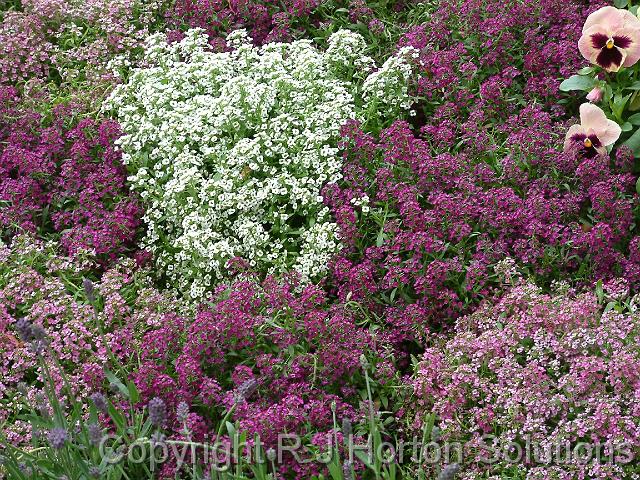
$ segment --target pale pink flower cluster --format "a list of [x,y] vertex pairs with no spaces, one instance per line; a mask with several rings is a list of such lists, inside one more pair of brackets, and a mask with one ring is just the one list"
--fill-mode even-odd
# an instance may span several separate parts
[[[486,471],[486,464],[475,462],[482,458],[495,460],[494,467],[499,471],[514,463],[527,470],[527,479],[627,479],[640,455],[640,362],[640,314],[634,313],[602,312],[595,293],[577,295],[567,290],[549,296],[530,283],[514,287],[497,305],[487,305],[458,321],[452,337],[425,351],[413,386],[419,413],[416,418],[419,427],[425,411],[435,413],[443,441],[458,442],[464,446],[465,462],[465,478],[480,478],[475,475]],[[591,460],[582,451],[572,457],[555,458],[556,448],[573,451],[580,442],[600,446],[602,462],[597,461],[594,450]],[[518,444],[528,455],[515,459]],[[613,462],[607,459],[614,450]],[[491,444],[491,452],[482,448]]]

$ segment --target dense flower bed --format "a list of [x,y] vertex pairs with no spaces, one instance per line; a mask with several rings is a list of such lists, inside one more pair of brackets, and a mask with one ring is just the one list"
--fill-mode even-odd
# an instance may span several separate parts
[[[412,338],[433,323],[439,323],[466,311],[482,298],[492,296],[497,285],[493,269],[506,256],[512,257],[522,269],[544,285],[561,278],[589,284],[596,280],[623,275],[636,287],[640,279],[638,240],[632,229],[638,206],[632,155],[628,149],[619,149],[614,160],[605,155],[590,158],[557,150],[565,129],[540,108],[530,107],[510,117],[500,131],[507,137],[503,145],[496,145],[494,159],[490,162],[464,151],[455,153],[433,151],[425,139],[417,138],[406,122],[398,122],[382,132],[379,142],[352,123],[345,128],[345,181],[325,188],[325,197],[338,223],[345,247],[334,261],[332,271],[341,299],[349,295],[375,308],[379,300],[389,306],[389,321],[402,338]],[[404,303],[411,306],[405,311],[399,309]]]
[[[581,478],[624,479],[637,472],[637,463],[632,460],[640,448],[640,411],[637,404],[640,381],[640,353],[637,347],[640,324],[638,313],[602,312],[596,294],[576,294],[565,290],[549,296],[531,284],[522,284],[515,287],[495,305],[486,305],[458,321],[453,336],[442,345],[427,349],[417,370],[414,387],[421,411],[431,411],[438,416],[442,441],[462,441],[467,452],[468,468],[462,478],[473,478],[486,469],[526,472],[526,478]],[[583,450],[573,457],[565,455],[566,461],[558,460],[557,448],[574,450],[580,442],[600,445],[602,457],[617,456],[622,460],[616,465],[604,464]],[[539,464],[527,465],[526,459],[510,462],[496,452],[514,448],[513,443],[525,448],[525,441],[534,448],[528,456]],[[622,301],[628,293],[628,286],[619,282],[610,285],[606,292],[611,300]],[[480,459],[494,456],[500,459],[487,468]]]
[[24,0],[12,8],[11,1],[0,13],[0,84],[13,84],[32,79],[50,80],[64,88],[71,87],[72,91],[81,88],[85,94],[99,96],[104,87],[101,83],[113,78],[111,62],[117,54],[135,58],[132,52],[136,51],[156,24],[158,15],[164,8],[162,0],[148,2],[138,5],[132,0],[91,0],[81,3],[64,0]]
[[[640,475],[640,376],[638,297],[640,289],[640,165],[640,8],[631,0],[537,0],[451,0],[436,2],[218,0],[134,1],[0,0],[0,425],[0,478],[49,480],[107,478],[198,480],[501,478],[505,480],[634,479]],[[432,458],[427,450],[406,451],[418,441],[449,453]],[[202,458],[204,447],[229,452],[222,458]],[[292,453],[282,436],[298,445]]]
[[[163,398],[171,412],[181,402],[186,402],[193,412],[189,420],[198,426],[193,433],[200,438],[216,439],[219,420],[231,409],[237,426],[251,437],[257,434],[266,447],[276,448],[281,432],[294,432],[308,437],[330,435],[334,417],[360,420],[364,414],[358,406],[360,391],[365,386],[360,357],[367,355],[377,371],[373,379],[382,385],[389,384],[394,376],[393,358],[382,340],[358,325],[356,312],[344,305],[331,305],[325,293],[317,287],[307,286],[300,291],[296,282],[269,278],[259,284],[251,279],[241,280],[218,288],[211,306],[201,310],[192,318],[166,315],[159,327],[145,334],[138,344],[128,345],[128,351],[138,355],[140,364],[133,376],[143,399]],[[292,462],[281,471],[293,470],[303,479],[319,467],[312,465],[297,465]],[[178,434],[182,426],[177,423],[172,425]]]
[[[0,350],[2,361],[0,365],[0,402],[3,406],[1,421],[17,420],[16,415],[28,408],[26,401],[34,401],[45,380],[45,372],[37,362],[39,355],[44,355],[54,378],[57,392],[61,392],[65,383],[74,387],[74,394],[84,399],[103,385],[109,352],[115,352],[125,361],[129,361],[122,347],[131,337],[140,336],[146,329],[162,324],[162,313],[180,311],[178,304],[169,297],[154,290],[144,276],[137,273],[134,260],[127,260],[104,273],[101,282],[91,287],[90,295],[76,288],[88,277],[96,268],[95,258],[83,256],[70,257],[60,254],[55,244],[38,241],[29,236],[15,236],[10,247],[3,246],[0,253]],[[23,421],[17,421],[11,430],[11,439],[19,443],[28,441],[30,429]],[[24,338],[24,330],[33,327],[41,329],[40,338],[44,342],[35,349]]]

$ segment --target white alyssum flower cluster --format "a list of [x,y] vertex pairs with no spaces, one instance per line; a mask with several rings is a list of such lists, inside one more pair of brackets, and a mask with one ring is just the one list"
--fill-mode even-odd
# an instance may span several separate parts
[[347,30],[340,30],[329,36],[326,54],[329,61],[335,67],[339,69],[354,67],[358,69],[363,73],[367,73],[375,67],[375,62],[371,57],[364,55],[367,48],[366,40],[360,35]]
[[412,62],[418,58],[418,51],[412,47],[402,47],[396,55],[387,59],[379,70],[373,73],[364,81],[363,92],[364,101],[380,112],[383,111],[396,113],[411,108],[412,100],[408,92],[408,84],[412,69]]
[[[147,234],[143,245],[151,251],[171,286],[195,300],[203,298],[208,290],[226,277],[229,259],[242,258],[254,269],[271,274],[295,269],[303,279],[312,280],[324,272],[329,259],[341,248],[336,227],[320,194],[324,184],[341,179],[341,157],[337,146],[341,127],[347,120],[361,116],[354,97],[357,89],[349,79],[342,78],[335,65],[349,57],[351,64],[366,65],[370,63],[363,55],[364,42],[358,34],[339,31],[329,42],[329,52],[320,51],[309,41],[300,40],[289,44],[273,43],[256,49],[242,30],[231,33],[227,41],[236,48],[233,52],[215,53],[208,51],[207,37],[199,30],[190,30],[181,42],[168,44],[163,34],[150,36],[145,56],[149,66],[133,70],[127,82],[117,87],[105,105],[114,112],[125,134],[118,141],[134,187],[145,201]],[[376,76],[401,77],[407,65],[400,59],[392,65],[385,65]],[[372,96],[391,105],[399,99],[379,97],[403,92],[375,87],[380,81],[372,80]]]

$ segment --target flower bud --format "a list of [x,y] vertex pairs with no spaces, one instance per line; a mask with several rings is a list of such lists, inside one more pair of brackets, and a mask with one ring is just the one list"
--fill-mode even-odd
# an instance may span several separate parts
[[586,98],[589,102],[596,103],[600,102],[602,100],[603,96],[603,92],[601,88],[599,87],[595,87],[587,94]]
[[108,411],[108,405],[106,397],[105,396],[101,394],[96,392],[91,395],[90,398],[93,403],[98,411],[99,411],[106,414]]
[[268,461],[273,462],[276,460],[276,452],[273,448],[269,448],[266,452],[266,456]]
[[54,428],[49,431],[48,438],[50,444],[52,448],[58,450],[62,449],[65,445],[68,439],[68,434],[66,430],[62,428]]
[[187,403],[183,401],[181,401],[178,405],[176,411],[176,416],[177,420],[181,423],[185,423],[187,421],[189,413],[189,407]]
[[95,301],[95,289],[93,284],[90,279],[84,278],[83,281],[83,288],[88,299],[91,302]]

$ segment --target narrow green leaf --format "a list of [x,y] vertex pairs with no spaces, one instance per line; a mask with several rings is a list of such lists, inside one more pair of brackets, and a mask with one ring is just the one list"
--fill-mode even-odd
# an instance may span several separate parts
[[640,81],[635,81],[631,86],[627,87],[625,87],[625,90],[640,90]]
[[366,453],[360,450],[354,450],[354,452],[355,456],[371,470],[375,470],[375,469],[374,465],[370,462],[369,455]]

